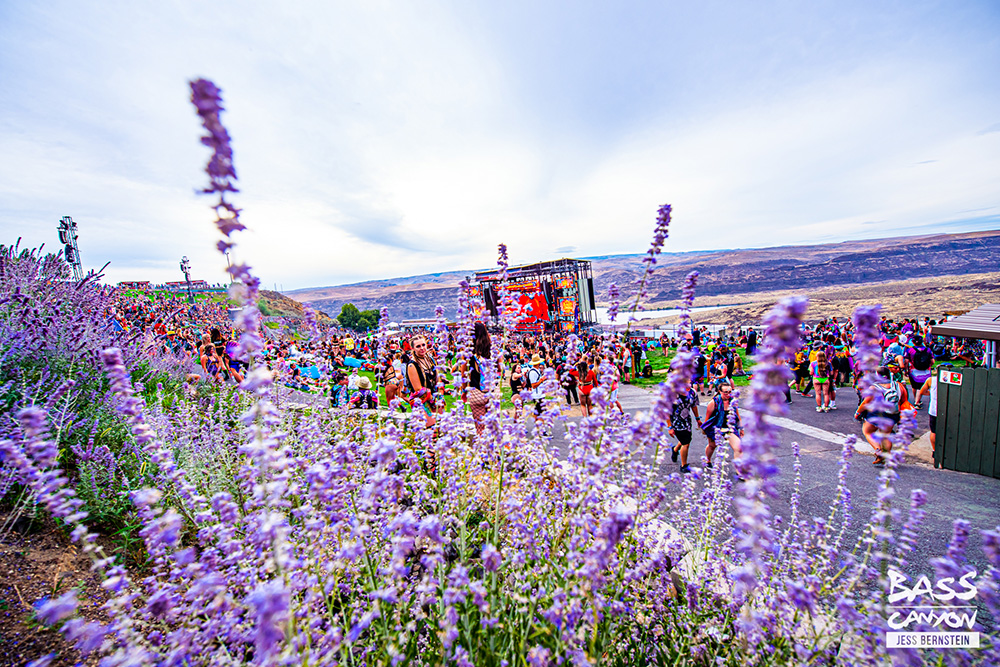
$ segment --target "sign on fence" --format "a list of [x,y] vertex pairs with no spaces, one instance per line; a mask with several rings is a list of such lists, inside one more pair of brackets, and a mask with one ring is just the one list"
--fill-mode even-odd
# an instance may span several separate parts
[[955,371],[942,370],[940,373],[940,381],[948,384],[960,386],[962,383],[962,374]]

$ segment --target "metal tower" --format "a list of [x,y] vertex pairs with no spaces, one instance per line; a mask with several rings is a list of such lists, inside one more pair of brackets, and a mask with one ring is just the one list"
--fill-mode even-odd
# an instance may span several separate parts
[[64,216],[60,221],[57,228],[60,242],[64,244],[64,256],[67,262],[72,267],[74,279],[78,281],[83,280],[83,274],[82,265],[78,243],[77,225],[70,216]]
[[180,268],[184,275],[187,286],[188,296],[189,303],[194,303],[195,301],[191,286],[190,275],[190,263],[187,257],[183,256],[180,262]]

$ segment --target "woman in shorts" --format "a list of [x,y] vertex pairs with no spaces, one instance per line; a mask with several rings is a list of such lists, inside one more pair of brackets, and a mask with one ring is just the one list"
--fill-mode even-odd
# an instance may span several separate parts
[[581,360],[578,364],[577,368],[579,379],[580,403],[583,416],[587,416],[591,413],[593,406],[590,395],[591,392],[596,383],[596,373],[585,360]]
[[816,360],[810,364],[810,372],[815,388],[816,412],[828,412],[830,408],[830,378],[831,370],[825,351],[817,351]]
[[706,450],[706,457],[710,468],[712,463],[712,457],[717,447],[717,438],[722,439],[729,443],[734,452],[734,461],[742,457],[742,442],[743,430],[741,426],[738,407],[732,406],[731,402],[733,390],[729,384],[723,384],[711,403],[707,405],[705,418],[702,424],[702,429],[709,441]]
[[874,465],[885,465],[886,454],[890,453],[892,448],[891,434],[900,420],[901,405],[908,403],[906,386],[891,378],[890,370],[883,365],[876,372],[875,388],[881,393],[888,407],[876,411],[872,397],[864,397],[855,414],[855,419],[862,422],[863,435],[875,451]]

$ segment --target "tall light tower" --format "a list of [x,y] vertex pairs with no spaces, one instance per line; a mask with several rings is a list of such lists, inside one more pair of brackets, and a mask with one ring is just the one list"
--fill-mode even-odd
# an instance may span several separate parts
[[185,277],[189,299],[189,303],[194,303],[195,301],[192,290],[190,278],[190,263],[187,257],[183,256],[180,262],[180,268]]
[[60,242],[64,244],[64,256],[67,262],[72,267],[74,279],[78,281],[83,279],[82,263],[80,258],[80,254],[77,241],[78,237],[77,231],[78,229],[77,225],[70,216],[65,216],[59,220],[58,230]]

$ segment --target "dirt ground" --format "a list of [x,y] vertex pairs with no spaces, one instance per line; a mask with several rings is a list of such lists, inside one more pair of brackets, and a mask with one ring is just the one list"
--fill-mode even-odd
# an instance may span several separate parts
[[[695,306],[740,304],[718,310],[696,313],[697,324],[716,324],[734,326],[758,326],[762,316],[781,299],[795,294],[809,297],[810,303],[807,319],[813,321],[828,317],[849,318],[858,305],[881,304],[886,315],[895,319],[927,316],[939,320],[944,313],[953,314],[968,311],[984,303],[1000,303],[1000,273],[975,274],[874,283],[836,285],[812,290],[764,292],[696,298]],[[643,320],[641,325],[676,324],[677,317]],[[663,305],[652,303],[651,308]]]
[[[100,606],[106,598],[97,578],[90,571],[90,559],[72,544],[65,533],[52,520],[28,521],[20,518],[6,534],[0,535],[0,665],[19,667],[48,654],[56,654],[50,664],[54,667],[97,664],[96,659],[84,660],[56,631],[48,629],[35,620],[33,612],[35,604],[47,597],[61,595],[72,588],[76,588],[82,614],[89,619],[101,619]],[[6,524],[9,514],[0,512],[0,525]]]

